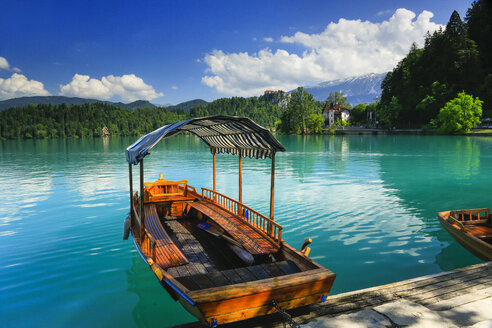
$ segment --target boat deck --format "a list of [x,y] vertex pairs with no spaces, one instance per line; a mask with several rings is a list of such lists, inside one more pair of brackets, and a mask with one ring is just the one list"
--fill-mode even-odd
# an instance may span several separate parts
[[[490,311],[492,307],[492,262],[486,262],[451,271],[416,278],[376,287],[330,296],[325,302],[287,311],[296,322],[312,328],[361,326],[370,327],[428,326],[437,327],[465,327],[484,322],[483,327],[488,327],[492,325],[492,317]],[[284,327],[284,322],[278,313],[220,326],[224,327]],[[198,322],[178,326],[174,328],[191,328],[206,327]]]
[[215,271],[216,266],[213,260],[205,250],[198,240],[177,220],[162,220],[164,226],[172,233],[171,236],[175,237],[175,243],[179,249],[181,249],[184,255],[185,255],[189,262],[188,264],[176,267],[170,268],[166,271],[175,277],[187,276],[199,274],[204,274]]
[[218,271],[211,273],[195,275],[184,277],[176,279],[191,290],[197,290],[209,288],[218,287],[270,278],[301,272],[301,270],[291,261],[282,261],[273,263],[255,265],[247,267]]
[[195,227],[199,221],[190,219],[178,219],[174,217],[167,217],[161,220],[162,225],[168,232],[174,243],[187,259],[189,263],[179,266],[171,267],[166,271],[173,276],[181,283],[190,290],[199,290],[209,288],[218,287],[276,277],[301,272],[299,268],[294,262],[287,260],[269,263],[247,266],[239,260],[233,261],[234,256],[229,249],[224,241],[217,239],[211,241],[209,234]]
[[464,226],[467,233],[471,234],[483,240],[487,241],[492,239],[492,227],[491,227],[487,225],[479,225],[465,224]]
[[202,200],[188,203],[188,205],[207,216],[229,233],[230,233],[232,237],[243,245],[247,251],[253,255],[266,255],[275,253],[279,250],[279,246],[274,243],[270,238],[262,234],[258,231],[254,229],[243,219],[236,215],[229,212],[211,201]]

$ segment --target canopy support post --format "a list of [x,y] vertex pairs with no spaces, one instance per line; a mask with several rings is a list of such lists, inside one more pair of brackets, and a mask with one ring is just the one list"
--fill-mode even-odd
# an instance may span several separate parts
[[272,158],[271,169],[271,185],[270,204],[270,218],[273,222],[274,218],[274,193],[275,173],[275,153],[276,152],[272,151],[272,155],[271,160]]
[[[242,204],[242,151],[243,150],[239,149],[239,184],[238,182],[239,190],[239,203]],[[242,206],[239,205],[237,209],[237,214],[240,215],[242,214]]]
[[133,208],[134,204],[133,203],[133,184],[132,169],[132,165],[133,164],[129,163],[129,180],[130,198],[130,218],[131,226],[133,226],[134,221]]
[[239,202],[242,203],[242,155],[241,150],[239,150]]
[[141,243],[143,242],[143,238],[145,226],[144,209],[144,168],[143,157],[140,163],[140,218],[141,224],[140,231]]
[[216,200],[216,165],[216,152],[215,148],[212,149],[213,157],[213,193],[214,191],[213,199]]

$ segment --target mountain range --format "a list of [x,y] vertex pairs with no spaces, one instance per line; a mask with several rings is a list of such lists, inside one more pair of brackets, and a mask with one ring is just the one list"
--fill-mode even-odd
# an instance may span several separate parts
[[54,96],[34,96],[32,97],[23,97],[4,100],[0,102],[0,110],[2,110],[14,107],[23,107],[33,103],[35,105],[40,104],[44,104],[59,105],[64,103],[68,106],[73,105],[81,105],[87,103],[106,103],[112,105],[116,107],[125,108],[130,110],[134,110],[138,108],[153,108],[158,107],[145,100],[138,100],[127,104],[120,102],[114,102],[91,99],[82,98],[76,97]]
[[[303,87],[312,94],[316,100],[325,101],[331,92],[341,91],[347,98],[347,99],[353,106],[360,103],[371,103],[376,98],[381,96],[381,83],[387,73],[376,74],[372,73],[366,75],[324,82],[311,86]],[[81,105],[85,103],[95,103],[100,102],[109,104],[118,107],[133,110],[140,108],[154,108],[159,107],[145,100],[138,100],[127,104],[120,102],[114,102],[74,97],[54,96],[35,96],[33,97],[23,97],[4,100],[0,102],[0,110],[15,107],[22,107],[31,104],[46,104],[59,105],[63,103],[67,105]],[[208,104],[205,100],[199,99],[195,99],[175,105],[162,105],[169,110],[175,110],[180,108],[189,112],[191,108]]]
[[87,103],[106,103],[116,107],[128,109],[133,111],[133,110],[141,108],[149,108],[164,107],[169,110],[175,110],[179,108],[188,111],[192,108],[201,105],[205,105],[208,103],[201,99],[196,99],[175,105],[169,105],[157,106],[145,100],[139,100],[126,104],[121,102],[101,101],[103,100],[81,98],[77,97],[53,96],[35,96],[31,97],[26,97],[14,98],[0,101],[0,111],[3,110],[14,107],[23,107],[33,103],[34,105],[41,104],[59,105],[64,103],[68,106],[75,105],[81,105]]
[[208,102],[204,100],[200,99],[195,99],[193,100],[192,100],[180,103],[176,105],[168,105],[164,106],[167,110],[171,110],[182,109],[188,112],[193,108],[201,105],[205,105],[209,103]]
[[380,97],[381,93],[381,83],[386,75],[388,73],[382,73],[378,74],[372,73],[370,74],[324,82],[318,84],[313,86],[309,86],[303,87],[313,95],[316,100],[325,101],[331,92],[342,92],[347,97],[347,101],[354,106],[360,103],[373,103],[375,98]]

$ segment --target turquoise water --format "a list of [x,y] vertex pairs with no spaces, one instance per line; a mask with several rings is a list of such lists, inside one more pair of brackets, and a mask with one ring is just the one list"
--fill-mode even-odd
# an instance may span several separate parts
[[[136,139],[113,137],[106,139],[0,141],[0,200],[0,315],[2,327],[89,327],[146,327],[163,326],[194,321],[192,317],[168,296],[135,251],[132,242],[122,240],[122,225],[129,208],[128,166],[124,159],[124,149]],[[480,262],[451,238],[441,227],[436,218],[436,212],[442,210],[491,206],[492,176],[492,137],[385,136],[278,136],[288,152],[277,154],[275,208],[275,219],[284,226],[283,238],[298,249],[305,237],[313,237],[311,257],[338,274],[331,294],[344,292],[452,269]],[[191,136],[179,136],[159,144],[145,160],[146,181],[156,180],[161,172],[170,180],[187,179],[192,186],[212,187],[212,157],[203,143]],[[243,161],[243,202],[269,215],[270,160],[247,160]],[[237,156],[217,155],[217,190],[237,198]]]

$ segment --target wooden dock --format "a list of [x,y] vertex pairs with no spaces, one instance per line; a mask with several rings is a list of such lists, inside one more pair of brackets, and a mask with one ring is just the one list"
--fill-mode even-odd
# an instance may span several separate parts
[[[464,327],[477,325],[473,327],[492,327],[492,261],[454,270],[351,292],[330,296],[322,303],[288,311],[289,314],[297,324],[312,328],[333,327],[398,327],[403,326],[422,327],[426,326],[439,327]],[[226,327],[284,327],[284,319],[279,313],[256,318],[221,326]],[[174,328],[191,328],[206,327],[198,322],[178,326]]]

